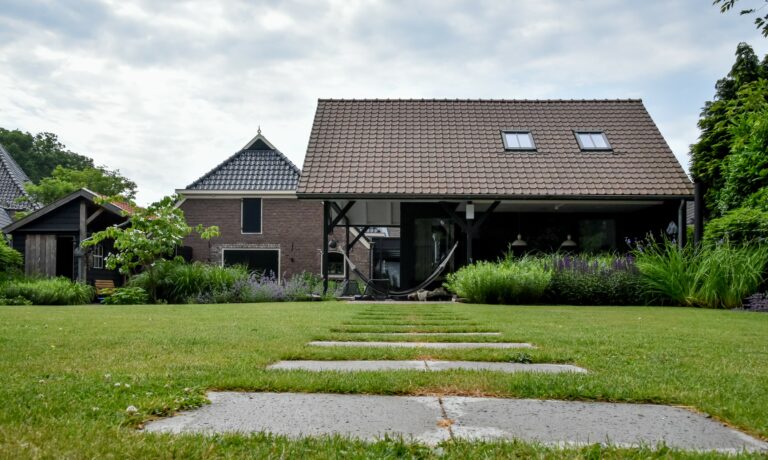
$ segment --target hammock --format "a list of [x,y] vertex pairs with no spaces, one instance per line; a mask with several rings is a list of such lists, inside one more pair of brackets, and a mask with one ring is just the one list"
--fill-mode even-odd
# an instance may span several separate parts
[[457,241],[433,272],[423,281],[415,287],[399,291],[393,291],[389,290],[385,291],[375,286],[362,272],[358,270],[356,266],[345,253],[341,253],[349,267],[369,288],[381,294],[391,296],[402,296],[414,293],[425,288],[437,279],[444,270],[448,263],[452,258],[454,253],[458,246],[458,242]]

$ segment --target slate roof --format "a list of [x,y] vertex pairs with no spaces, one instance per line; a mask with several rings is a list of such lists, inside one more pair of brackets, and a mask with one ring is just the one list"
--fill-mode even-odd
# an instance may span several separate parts
[[[520,198],[633,197],[692,197],[692,185],[640,100],[344,100],[320,99],[318,104],[298,191],[299,197],[462,198]],[[582,152],[575,138],[574,130],[604,130],[613,149],[609,152]],[[536,152],[505,151],[501,133],[505,130],[531,130],[537,148]]]
[[24,184],[30,181],[28,177],[5,149],[0,144],[0,208],[19,210],[27,209],[30,206],[15,201],[19,198],[28,196],[24,188]]
[[0,229],[12,223],[14,221],[13,220],[5,209],[1,208],[0,209]]
[[259,134],[256,138],[242,149],[188,186],[185,190],[208,191],[295,191],[301,171],[284,155]]

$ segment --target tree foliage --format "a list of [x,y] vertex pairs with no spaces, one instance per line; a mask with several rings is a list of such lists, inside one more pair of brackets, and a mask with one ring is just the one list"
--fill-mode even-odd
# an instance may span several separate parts
[[4,279],[19,273],[23,265],[23,257],[19,252],[10,247],[5,237],[0,232],[0,282]]
[[135,273],[139,270],[143,270],[149,279],[149,293],[153,301],[157,300],[156,291],[155,262],[163,258],[173,256],[177,248],[181,246],[184,238],[194,232],[204,239],[209,239],[219,235],[219,229],[215,226],[205,228],[201,224],[193,228],[187,224],[182,210],[176,207],[174,197],[166,197],[144,209],[138,209],[131,215],[127,226],[123,227],[114,226],[93,234],[89,240],[82,243],[84,247],[96,245],[105,240],[113,240],[116,252],[109,254],[105,262],[107,269],[119,269],[121,273],[128,275]]
[[130,202],[135,198],[137,185],[132,181],[124,177],[117,171],[112,171],[102,167],[89,167],[79,170],[57,166],[52,172],[51,176],[43,178],[36,184],[27,184],[25,188],[34,201],[43,205],[49,204],[69,194],[82,188],[86,188],[94,192],[107,196]]
[[[758,0],[756,3],[761,6],[746,8],[739,11],[739,15],[755,15],[754,22],[757,29],[760,30],[764,37],[768,37],[768,14],[764,14],[763,10],[768,4],[768,0]],[[739,0],[714,0],[713,5],[720,5],[720,12],[725,13],[735,8],[736,5]]]
[[768,76],[768,55],[761,63],[749,44],[739,43],[736,52],[736,60],[728,75],[717,82],[715,99],[706,103],[701,113],[698,125],[701,131],[700,137],[697,143],[691,146],[691,172],[695,180],[703,184],[706,190],[705,201],[707,209],[711,215],[716,216],[720,213],[718,203],[719,193],[725,184],[725,172],[726,158],[733,152],[734,142],[742,142],[736,138],[740,133],[739,129],[734,128],[734,124],[745,123],[743,127],[756,120],[746,120],[750,113],[758,112],[768,107],[768,85],[765,81]]
[[17,130],[8,130],[0,127],[0,142],[27,175],[33,183],[37,183],[43,178],[51,175],[57,166],[69,169],[77,169],[94,168],[93,159],[67,150],[65,145],[60,142],[54,133],[39,133],[35,135]]

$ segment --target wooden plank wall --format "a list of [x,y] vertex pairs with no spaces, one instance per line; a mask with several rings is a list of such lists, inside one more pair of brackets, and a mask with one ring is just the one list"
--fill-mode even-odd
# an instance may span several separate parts
[[51,277],[56,276],[56,254],[57,248],[55,235],[32,234],[26,236],[25,249],[25,271],[27,275],[31,275],[40,274]]

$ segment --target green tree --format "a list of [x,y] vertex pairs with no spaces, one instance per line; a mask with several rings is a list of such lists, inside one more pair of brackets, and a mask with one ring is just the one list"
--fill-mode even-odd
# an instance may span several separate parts
[[[752,196],[762,189],[768,187],[768,101],[761,97],[763,108],[759,110],[746,112],[737,119],[731,130],[733,137],[731,148],[731,153],[723,162],[723,186],[718,192],[718,212],[722,214],[745,205],[746,200],[755,200]],[[761,86],[765,87],[764,92],[768,95],[768,81],[761,81]]]
[[193,228],[187,224],[182,210],[175,206],[176,201],[175,197],[166,197],[144,209],[138,209],[131,215],[127,226],[123,227],[114,226],[93,234],[90,239],[83,243],[84,247],[96,245],[107,239],[114,240],[115,252],[110,254],[105,261],[107,268],[120,270],[122,274],[131,275],[142,269],[147,275],[150,287],[149,294],[154,303],[157,299],[157,284],[155,262],[163,258],[173,256],[177,248],[181,246],[184,238],[194,232],[199,234],[202,239],[209,239],[219,236],[219,229],[215,226],[205,228],[201,224]]
[[0,232],[0,281],[20,273],[23,265],[23,259],[21,254],[17,251],[10,247],[4,235]]
[[724,186],[724,161],[732,152],[734,120],[738,119],[744,114],[756,109],[757,101],[768,99],[768,86],[758,83],[768,77],[768,55],[761,63],[751,47],[745,43],[739,43],[736,52],[736,60],[728,75],[717,82],[715,100],[706,102],[702,110],[698,124],[701,132],[698,142],[691,146],[691,172],[695,180],[705,186],[705,203],[709,214],[718,215],[717,203],[719,191]]
[[33,183],[38,183],[42,178],[50,176],[55,168],[59,166],[70,169],[77,169],[94,168],[93,159],[67,150],[65,145],[60,142],[55,134],[49,133],[40,133],[35,135],[17,130],[8,130],[0,127],[0,142],[3,146],[24,171]]
[[49,204],[77,190],[84,188],[109,197],[113,197],[130,202],[135,198],[137,185],[132,181],[124,177],[117,171],[112,171],[102,167],[89,167],[79,170],[57,166],[52,172],[51,176],[41,179],[38,184],[27,184],[25,188],[34,201],[43,205]]
[[[748,8],[740,10],[740,15],[756,15],[754,22],[757,29],[760,30],[764,37],[768,37],[768,14],[763,14],[762,10],[768,5],[768,0],[759,0],[755,3],[760,6]],[[727,12],[735,8],[736,4],[739,0],[714,0],[713,5],[720,5],[720,11],[723,13]]]

